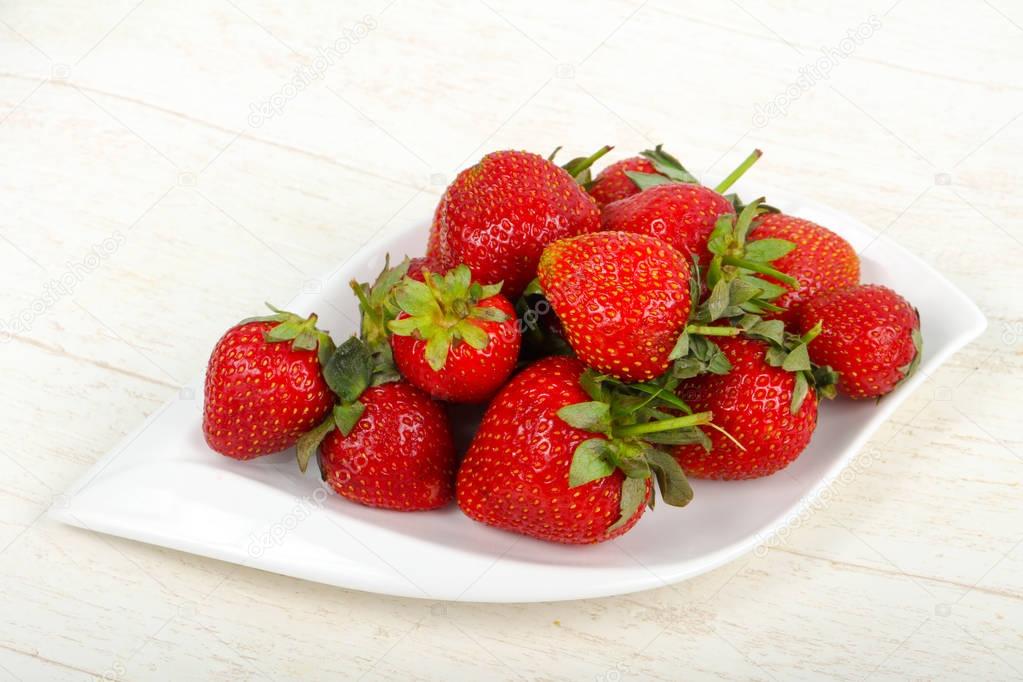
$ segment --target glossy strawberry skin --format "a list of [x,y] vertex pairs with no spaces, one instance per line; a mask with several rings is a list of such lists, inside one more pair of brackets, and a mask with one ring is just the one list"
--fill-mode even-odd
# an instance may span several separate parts
[[[425,353],[426,342],[420,337],[391,335],[391,344],[394,360],[400,372],[409,382],[438,399],[452,402],[469,403],[484,402],[495,394],[514,369],[518,359],[521,343],[521,333],[513,306],[504,295],[496,295],[478,302],[478,306],[501,310],[507,316],[504,322],[473,320],[490,338],[486,347],[478,351],[463,340],[453,344],[441,369],[436,371],[428,364]],[[398,320],[408,316],[404,313],[399,313]]]
[[489,406],[458,473],[456,494],[458,505],[470,518],[495,527],[549,541],[573,544],[587,544],[605,541],[621,535],[633,527],[644,511],[645,503],[629,521],[612,531],[607,531],[620,517],[621,489],[624,476],[618,469],[610,475],[575,488],[568,488],[568,474],[575,448],[583,441],[601,436],[569,426],[556,415],[563,406],[591,400],[578,383],[584,366],[578,359],[558,356],[543,359],[526,368],[503,388]]
[[830,230],[813,222],[779,213],[761,215],[755,221],[749,240],[772,238],[785,239],[796,244],[797,248],[772,262],[773,267],[797,279],[801,285],[798,290],[790,290],[772,302],[786,311],[772,316],[789,324],[794,322],[802,305],[807,301],[820,293],[857,284],[860,276],[860,265],[858,255],[847,241]]
[[398,381],[367,388],[359,399],[366,409],[347,437],[335,428],[320,445],[320,468],[325,481],[341,496],[368,506],[403,511],[422,511],[442,507],[452,499],[456,458],[446,414],[440,405],[410,384]]
[[597,175],[587,190],[601,208],[611,203],[639,193],[640,189],[624,172],[628,171],[651,174],[657,173],[652,163],[644,157],[638,156],[624,159],[609,165]]
[[626,381],[643,381],[663,374],[669,364],[668,356],[685,326],[691,307],[688,263],[683,255],[664,242],[651,236],[622,232],[601,232],[558,241],[544,251],[538,270],[541,285],[565,331],[573,350],[587,365]]
[[689,259],[689,254],[695,254],[698,258],[701,269],[705,269],[710,259],[707,242],[717,220],[722,214],[734,215],[734,209],[728,200],[711,189],[700,185],[680,183],[671,183],[655,186],[604,207],[601,214],[601,225],[603,230],[623,231],[649,235],[666,241]]
[[600,226],[599,211],[595,202],[566,171],[541,156],[521,151],[502,151],[489,154],[474,166],[461,172],[443,196],[437,210],[431,231],[429,255],[435,256],[446,269],[464,263],[471,269],[474,281],[484,285],[503,282],[502,293],[514,301],[534,277],[537,263],[544,246],[558,239],[598,230]]
[[807,345],[811,360],[817,364],[830,366],[839,373],[838,393],[855,399],[877,398],[890,392],[906,376],[902,369],[912,362],[917,352],[912,337],[913,330],[920,330],[920,321],[916,310],[903,298],[891,289],[878,285],[857,285],[824,293],[810,300],[802,306],[797,321],[798,328],[804,333],[821,321],[824,330]]
[[769,366],[763,358],[768,347],[762,342],[739,337],[714,339],[732,363],[733,369],[726,375],[707,374],[682,382],[676,393],[695,411],[712,411],[714,423],[736,438],[747,450],[742,450],[717,430],[706,429],[713,446],[709,453],[700,445],[681,445],[674,448],[673,455],[688,475],[700,478],[733,480],[763,477],[781,470],[797,458],[809,443],[817,422],[818,400],[812,387],[795,416],[789,411],[796,376],[782,368]]
[[334,398],[322,377],[316,351],[294,350],[290,342],[267,342],[263,336],[275,326],[269,322],[251,322],[233,327],[218,341],[210,357],[206,373],[203,431],[207,444],[214,450],[231,458],[245,460],[286,450],[294,445],[302,434],[316,426],[333,406]]

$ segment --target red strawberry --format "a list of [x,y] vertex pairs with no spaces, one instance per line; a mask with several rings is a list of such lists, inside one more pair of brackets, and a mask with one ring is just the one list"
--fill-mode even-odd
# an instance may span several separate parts
[[321,421],[332,405],[333,398],[321,374],[321,362],[331,355],[334,346],[327,334],[316,329],[316,315],[307,319],[273,308],[275,315],[245,321],[229,329],[215,346],[210,358],[206,373],[203,431],[207,443],[213,450],[235,459],[245,460],[281,451],[295,445],[299,437]]
[[343,497],[369,506],[406,511],[432,510],[447,504],[453,496],[453,481],[456,463],[454,449],[446,415],[440,405],[412,385],[398,381],[367,388],[357,400],[365,406],[361,416],[346,436],[340,429],[332,429],[320,445],[320,466],[325,481]]
[[822,323],[824,331],[809,344],[809,355],[815,363],[831,366],[839,375],[838,392],[852,398],[878,398],[888,393],[914,372],[920,361],[922,346],[919,313],[902,297],[890,289],[879,285],[855,285],[821,294],[807,301],[798,312],[797,324],[800,329],[808,329]]
[[339,401],[325,420],[299,440],[298,447],[298,464],[304,472],[312,455],[318,450],[321,476],[338,494],[365,505],[403,511],[418,511],[440,507],[451,500],[456,459],[447,417],[440,405],[411,385],[400,381],[388,381],[389,373],[379,371],[383,360],[362,340],[352,337],[335,351],[324,370],[324,376]]
[[[799,456],[809,443],[817,421],[817,393],[808,383],[809,362],[804,360],[807,346],[803,342],[789,354],[777,348],[770,354],[768,344],[758,340],[735,337],[718,340],[718,344],[733,367],[727,374],[705,374],[681,383],[675,392],[696,411],[712,411],[715,424],[730,433],[741,447],[727,435],[710,430],[711,450],[693,444],[679,445],[672,453],[689,476],[732,480],[767,476],[787,466]],[[784,361],[794,372],[781,366]]]
[[456,402],[482,402],[491,397],[510,375],[518,359],[521,341],[521,334],[513,306],[507,298],[499,294],[500,284],[483,286],[471,282],[470,268],[461,265],[442,276],[424,271],[425,281],[420,282],[407,277],[394,291],[395,302],[401,312],[389,324],[394,361],[402,375],[411,383],[436,398]]
[[[666,241],[682,253],[696,255],[701,268],[705,268],[710,256],[705,246],[719,216],[736,213],[732,202],[720,194],[733,184],[761,155],[758,149],[714,189],[702,186],[679,165],[672,177],[662,174],[671,172],[667,166],[655,164],[662,175],[629,175],[643,191],[605,206],[601,213],[601,229],[632,232],[650,235]],[[679,182],[677,178],[689,178],[688,182]]]
[[660,144],[653,150],[646,150],[639,156],[622,160],[612,164],[601,171],[593,181],[587,184],[588,192],[594,197],[601,208],[613,202],[634,195],[642,190],[633,173],[645,175],[659,175],[663,178],[660,182],[670,181],[699,184],[697,180],[686,170],[676,158],[663,150]]
[[646,234],[663,240],[684,254],[693,254],[698,257],[701,267],[705,267],[709,255],[706,250],[706,244],[718,218],[727,214],[734,215],[734,209],[728,200],[710,188],[694,184],[671,183],[654,186],[630,197],[605,206],[601,215],[601,229]]
[[596,231],[600,227],[599,212],[593,199],[583,189],[569,172],[538,155],[519,151],[502,151],[486,155],[479,163],[461,172],[446,191],[438,207],[432,229],[430,255],[439,256],[441,266],[449,268],[465,263],[472,271],[473,279],[483,285],[503,282],[503,292],[511,299],[517,298],[529,281],[533,279],[540,254],[547,244],[560,238]]
[[604,168],[591,183],[587,190],[601,208],[611,203],[639,193],[640,189],[636,184],[625,172],[630,171],[649,174],[656,174],[656,169],[649,160],[640,156],[636,156],[618,161]]
[[691,306],[689,266],[684,256],[664,242],[649,236],[616,231],[595,233],[557,241],[544,250],[538,269],[539,282],[564,328],[572,348],[587,365],[626,381],[641,381],[661,375],[669,366],[669,357],[686,325]]
[[601,398],[604,388],[584,373],[584,366],[578,359],[560,356],[545,358],[528,367],[507,384],[491,403],[458,473],[456,495],[460,508],[471,518],[496,527],[550,541],[578,544],[606,541],[625,533],[637,523],[651,494],[651,471],[656,472],[666,503],[683,506],[693,494],[670,455],[637,441],[637,437],[653,431],[664,432],[663,426],[679,428],[705,423],[710,415],[695,415],[656,424],[616,425],[611,415],[617,411]]
[[794,322],[801,305],[820,293],[857,284],[860,276],[860,263],[856,252],[846,240],[828,229],[810,221],[778,213],[769,213],[756,218],[750,239],[783,239],[795,244],[797,248],[773,261],[775,267],[798,281],[800,286],[797,290],[789,289],[772,302],[785,310],[775,316],[787,323]]

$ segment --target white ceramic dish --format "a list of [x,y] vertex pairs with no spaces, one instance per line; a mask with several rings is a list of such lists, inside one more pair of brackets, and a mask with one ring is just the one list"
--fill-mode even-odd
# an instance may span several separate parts
[[[470,521],[453,506],[438,512],[407,514],[370,509],[346,501],[324,490],[315,471],[300,476],[291,452],[240,464],[207,450],[201,434],[202,378],[157,412],[84,475],[50,514],[68,524],[301,578],[360,590],[427,599],[493,602],[555,601],[628,593],[680,581],[716,568],[764,542],[831,483],[865,442],[916,387],[948,357],[982,332],[987,322],[976,306],[944,277],[904,249],[840,212],[775,190],[766,192],[773,205],[831,227],[863,253],[862,281],[887,284],[920,308],[926,349],[919,373],[879,403],[838,400],[823,406],[818,429],[808,450],[788,469],[766,479],[744,482],[694,482],[695,499],[686,509],[661,508],[644,516],[635,529],[616,541],[588,547],[559,546],[509,534]],[[302,314],[315,310],[339,341],[353,331],[358,309],[346,285],[350,278],[370,279],[380,270],[385,253],[414,255],[425,250],[426,228],[420,223],[396,230],[372,242],[325,279],[318,293],[301,294],[286,307]],[[739,189],[748,197],[767,188],[749,184]]]

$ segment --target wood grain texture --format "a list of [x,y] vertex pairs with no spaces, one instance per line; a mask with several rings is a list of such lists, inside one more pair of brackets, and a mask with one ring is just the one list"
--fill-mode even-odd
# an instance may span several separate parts
[[[76,679],[596,679],[1023,679],[1023,304],[1018,294],[1023,246],[1023,82],[1023,8],[1008,1],[890,0],[847,3],[770,0],[528,3],[387,0],[348,3],[136,0],[93,6],[12,0],[0,7],[0,318],[3,322],[0,467],[0,680]],[[756,145],[767,152],[755,172],[766,181],[844,210],[898,241],[946,274],[981,306],[991,323],[986,334],[928,379],[813,510],[760,550],[696,580],[630,596],[570,603],[525,605],[436,604],[345,591],[60,526],[40,517],[75,478],[199,371],[220,331],[267,300],[285,301],[397,219],[426,218],[453,174],[487,150],[507,147],[580,152],[613,142],[622,156],[661,140],[682,153],[695,173],[721,175]]]

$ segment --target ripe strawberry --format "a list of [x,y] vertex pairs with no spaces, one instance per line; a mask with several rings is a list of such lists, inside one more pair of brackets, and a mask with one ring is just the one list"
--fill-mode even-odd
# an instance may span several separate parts
[[592,182],[587,184],[587,191],[594,197],[601,208],[615,201],[634,195],[641,191],[641,187],[630,173],[637,173],[645,175],[660,175],[669,181],[699,184],[697,180],[686,170],[676,158],[662,150],[662,145],[658,145],[654,150],[646,150],[638,156],[625,159],[612,164],[601,171]]
[[[461,172],[447,189],[438,207],[430,238],[431,249],[428,254],[439,258],[441,265],[447,269],[463,263],[471,269],[474,280],[483,285],[503,283],[503,292],[511,299],[517,298],[529,281],[533,279],[540,254],[547,244],[560,238],[596,231],[600,228],[599,213],[595,202],[566,170],[539,155],[517,151],[502,151],[486,155],[475,165]],[[583,172],[577,163],[574,171]]]
[[227,331],[213,349],[206,372],[203,432],[207,443],[214,450],[233,459],[245,460],[281,451],[295,445],[300,436],[321,421],[334,402],[321,373],[321,366],[333,351],[334,345],[327,334],[316,329],[316,315],[304,318],[271,307],[275,315],[246,320]]
[[[695,255],[702,270],[711,256],[706,249],[707,241],[719,217],[736,212],[731,201],[720,194],[733,184],[760,156],[759,149],[713,190],[698,184],[694,178],[685,183],[661,174],[649,175],[626,173],[643,191],[605,206],[601,213],[601,229],[632,232],[654,236],[667,242],[682,253]],[[682,169],[686,176],[693,177]]]
[[400,511],[417,511],[437,508],[449,502],[452,496],[456,459],[447,417],[440,405],[406,382],[389,380],[389,374],[379,372],[380,359],[360,338],[352,337],[335,351],[324,370],[324,378],[336,395],[338,401],[325,420],[298,441],[298,464],[304,473],[312,454],[317,452],[322,477],[338,494],[361,504]]
[[902,381],[915,371],[921,358],[922,346],[919,314],[905,299],[890,289],[879,285],[855,285],[820,294],[804,303],[798,313],[797,322],[799,329],[807,329],[819,324],[823,324],[823,332],[809,344],[809,355],[815,363],[830,365],[838,374],[838,392],[854,399],[878,398],[890,392]]
[[666,453],[643,443],[640,438],[675,430],[684,437],[710,418],[705,414],[645,423],[620,424],[617,417],[623,413],[633,416],[642,411],[636,404],[629,413],[592,375],[584,374],[584,365],[576,358],[557,356],[535,362],[510,381],[491,403],[457,475],[456,500],[464,513],[475,520],[507,530],[550,541],[578,544],[606,541],[625,533],[637,523],[651,497],[651,476],[655,473],[665,502],[681,507],[692,498],[692,491],[674,460]]
[[820,293],[857,284],[860,276],[860,264],[856,252],[847,241],[830,230],[810,221],[778,213],[769,213],[759,216],[754,222],[754,227],[750,235],[752,239],[783,239],[795,244],[797,248],[775,260],[774,266],[797,280],[801,286],[797,289],[789,289],[772,302],[785,310],[774,317],[792,324],[796,319],[799,309],[804,303]]
[[320,466],[325,481],[342,496],[368,506],[405,511],[429,510],[443,506],[452,500],[456,460],[446,415],[440,405],[409,383],[398,381],[367,388],[358,399],[366,409],[347,435],[337,428],[331,430],[320,446]]
[[651,236],[615,231],[589,234],[554,242],[544,250],[538,267],[539,282],[562,324],[573,349],[587,365],[627,381],[641,381],[661,375],[669,366],[669,356],[685,326],[691,310],[690,271],[685,257],[666,243]]
[[818,397],[807,376],[811,368],[806,357],[806,343],[802,342],[789,352],[755,339],[735,337],[718,340],[718,344],[732,365],[731,371],[724,375],[707,374],[682,382],[675,393],[695,410],[713,412],[715,424],[730,433],[734,438],[717,431],[708,432],[713,446],[709,451],[691,443],[678,446],[672,452],[688,475],[703,478],[735,480],[767,476],[787,466],[805,449],[816,426]]
[[657,171],[649,160],[641,156],[627,158],[616,162],[603,169],[592,182],[587,190],[601,209],[611,203],[639,193],[640,189],[636,184],[624,171],[630,171],[654,175]]
[[442,276],[424,270],[425,282],[420,282],[407,277],[394,291],[395,300],[401,312],[388,326],[392,333],[391,344],[395,364],[406,379],[435,398],[456,402],[480,403],[491,397],[510,375],[517,361],[521,342],[521,333],[512,303],[499,293],[501,284],[482,286],[472,282],[468,267],[461,265]]

